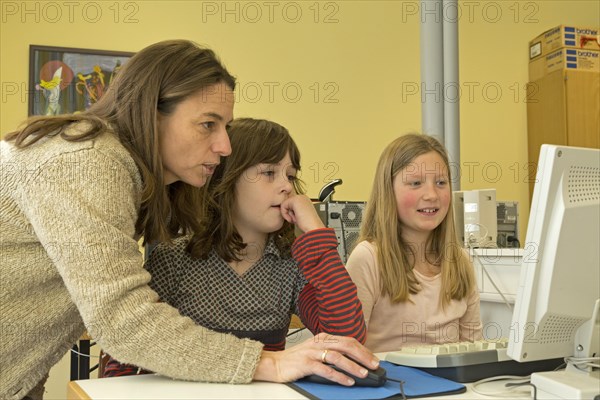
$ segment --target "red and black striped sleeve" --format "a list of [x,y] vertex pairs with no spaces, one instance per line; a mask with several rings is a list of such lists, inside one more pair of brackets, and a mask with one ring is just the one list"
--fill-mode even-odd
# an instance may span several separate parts
[[148,374],[153,372],[145,370],[133,365],[129,364],[124,364],[119,362],[107,354],[104,354],[104,357],[109,357],[105,364],[102,373],[102,378],[107,377],[113,377],[133,375]]
[[292,254],[308,283],[304,287],[299,294],[297,306],[300,318],[306,327],[315,334],[324,332],[336,335],[353,337],[363,344],[366,339],[366,329],[361,304],[357,296],[357,290],[346,270],[337,251],[338,242],[334,230],[330,228],[322,228],[305,233],[296,240],[292,249]]

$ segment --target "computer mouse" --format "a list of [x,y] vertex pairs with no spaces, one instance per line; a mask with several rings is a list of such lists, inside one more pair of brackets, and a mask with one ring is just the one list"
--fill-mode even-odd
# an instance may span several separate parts
[[[368,374],[364,378],[355,376],[343,370],[336,365],[326,364],[335,370],[344,374],[352,378],[355,382],[354,386],[371,387],[381,387],[386,383],[387,379],[386,374],[386,370],[381,367],[376,368],[378,369],[372,370],[367,368]],[[338,384],[325,378],[318,375],[310,375],[304,378],[307,381],[316,383],[333,384]]]

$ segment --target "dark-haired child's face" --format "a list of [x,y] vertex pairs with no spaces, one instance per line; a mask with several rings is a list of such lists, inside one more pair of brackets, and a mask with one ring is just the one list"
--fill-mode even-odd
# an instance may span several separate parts
[[399,221],[406,240],[420,241],[426,238],[444,219],[448,213],[451,195],[449,181],[448,171],[442,157],[434,150],[417,157],[394,177],[393,186],[396,202]]
[[284,220],[282,216],[280,206],[283,201],[294,192],[294,183],[297,172],[293,166],[288,152],[278,164],[258,164],[247,169],[240,177],[236,183],[235,190],[235,196],[234,225],[245,242],[264,240],[268,234],[278,230],[283,226]]

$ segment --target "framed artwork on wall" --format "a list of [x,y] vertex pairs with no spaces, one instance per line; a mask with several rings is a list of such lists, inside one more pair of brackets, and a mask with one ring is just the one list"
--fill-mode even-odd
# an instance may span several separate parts
[[134,53],[128,52],[30,45],[29,80],[29,94],[28,115],[53,115],[82,112],[100,99],[125,63],[132,57]]

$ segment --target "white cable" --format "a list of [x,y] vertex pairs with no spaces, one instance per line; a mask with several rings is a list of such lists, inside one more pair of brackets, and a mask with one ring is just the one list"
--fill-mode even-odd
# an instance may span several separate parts
[[[70,351],[80,356],[91,358],[99,358],[100,360],[101,356],[100,355],[96,355],[86,354],[79,352],[73,349],[70,349]],[[102,356],[103,357],[105,354]]]
[[570,356],[565,359],[565,361],[574,363],[587,362],[591,362],[600,361],[600,357],[578,357]]
[[513,308],[504,295],[495,283],[493,279],[491,277],[485,266],[476,252],[474,248],[470,247],[470,248],[476,259],[481,266],[483,271],[486,275],[492,284],[495,289],[502,298],[504,302],[511,312],[513,311]]
[[510,392],[514,390],[523,387],[521,386],[517,386],[507,387],[503,390],[499,391],[486,391],[478,389],[477,386],[482,384],[500,380],[506,380],[508,384],[512,382],[519,383],[528,383],[530,380],[529,376],[522,376],[503,375],[486,378],[472,383],[471,390],[476,393],[487,396],[493,396],[506,395]]
[[582,370],[584,368],[600,369],[600,357],[566,357],[565,362],[572,365],[578,369]]
[[476,225],[484,229],[484,234],[480,236],[478,240],[475,236],[473,232],[470,232],[468,238],[468,247],[472,248],[472,245],[477,245],[477,247],[486,242],[486,238],[488,234],[489,230],[488,229],[485,225],[477,223],[469,225]]

